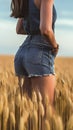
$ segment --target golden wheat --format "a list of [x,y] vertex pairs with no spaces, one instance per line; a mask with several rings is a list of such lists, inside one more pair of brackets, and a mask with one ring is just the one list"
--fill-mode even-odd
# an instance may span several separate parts
[[13,127],[15,130],[15,116],[13,112],[10,112],[10,124],[11,126],[9,127]]
[[43,127],[45,128],[42,130],[51,130],[49,121],[46,119],[44,121]]
[[3,101],[3,97],[1,93],[0,94],[0,117],[3,111],[3,105],[4,105]]
[[66,130],[73,130],[73,115],[71,115],[68,121]]
[[20,118],[19,130],[24,130],[24,117],[22,115]]
[[18,108],[19,106],[20,108],[21,101],[21,97],[20,92],[19,94],[15,96],[15,102]]
[[[12,61],[10,56],[9,65],[7,62],[7,66],[4,66],[4,71],[3,69],[3,65],[0,66],[1,68],[2,66],[2,72],[0,68],[0,130],[73,130],[73,74],[72,69],[73,63],[73,59],[66,59],[61,58],[56,60],[56,62],[58,65],[56,64],[56,69],[57,75],[56,73],[57,84],[55,90],[55,98],[54,102],[55,106],[55,113],[53,113],[52,108],[49,103],[49,99],[46,94],[43,99],[41,94],[38,89],[37,91],[36,89],[32,91],[32,100],[24,91],[24,94],[21,99],[21,97],[20,90],[17,83],[18,83],[17,78],[14,76],[13,67],[11,67],[13,60]],[[21,82],[21,86],[23,84],[22,80]],[[66,64],[63,64],[65,60]],[[59,67],[60,65],[61,67],[61,68]],[[69,60],[69,64],[68,62]],[[1,62],[0,64],[2,64]],[[11,66],[10,64],[11,62]],[[7,67],[8,65],[8,69]],[[8,63],[8,60],[7,61]],[[5,61],[4,62],[5,64]]]
[[7,130],[7,123],[9,115],[9,110],[8,106],[4,106],[3,111],[3,130]]

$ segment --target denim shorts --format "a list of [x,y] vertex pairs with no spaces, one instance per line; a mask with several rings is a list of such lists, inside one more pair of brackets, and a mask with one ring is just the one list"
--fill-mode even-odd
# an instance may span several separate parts
[[25,76],[29,77],[38,76],[46,76],[52,74],[54,75],[55,74],[54,69],[54,60],[56,56],[54,56],[56,55],[52,53],[52,46],[48,42],[44,36],[39,35],[35,35],[33,36],[29,35],[24,42],[19,48],[15,56],[14,63],[15,68],[15,72],[17,76]]

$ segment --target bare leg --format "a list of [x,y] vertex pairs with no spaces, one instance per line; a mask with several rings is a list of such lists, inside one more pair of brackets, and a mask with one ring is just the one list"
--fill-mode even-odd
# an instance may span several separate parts
[[23,95],[23,91],[22,82],[22,77],[20,75],[18,78],[18,84],[20,88],[20,89],[21,99]]
[[31,97],[32,88],[31,83],[31,78],[26,77],[24,78],[23,87],[23,93],[26,91],[27,92],[29,97]]
[[[35,87],[39,89],[43,97],[44,97],[44,95],[47,95],[49,99],[50,103],[52,106],[53,108],[54,97],[55,83],[56,85],[55,80],[55,76],[53,75],[48,75],[50,76],[39,77],[35,77],[31,78],[32,85],[33,89]],[[44,99],[45,98],[43,98],[43,99]]]

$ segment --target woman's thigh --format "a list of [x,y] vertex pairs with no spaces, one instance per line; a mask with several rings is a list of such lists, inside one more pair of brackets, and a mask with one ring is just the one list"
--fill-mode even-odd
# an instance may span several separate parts
[[26,92],[27,93],[29,97],[31,97],[32,89],[31,82],[31,78],[27,77],[24,78],[23,87],[23,93]]
[[37,89],[38,87],[38,89],[41,93],[43,97],[43,101],[44,100],[44,96],[46,96],[47,95],[51,104],[53,103],[54,97],[54,92],[56,83],[55,78],[55,76],[51,74],[52,75],[40,77],[33,77],[31,78],[32,86],[32,87]]

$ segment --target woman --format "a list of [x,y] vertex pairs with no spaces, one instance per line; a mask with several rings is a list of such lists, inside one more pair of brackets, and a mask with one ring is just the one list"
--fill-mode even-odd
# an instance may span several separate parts
[[[12,16],[16,17],[20,17],[20,19],[18,21],[16,29],[17,33],[26,34],[24,33],[28,34],[27,38],[26,39],[17,52],[15,58],[15,71],[17,76],[19,77],[23,76],[25,77],[25,81],[23,85],[24,88],[25,86],[30,89],[30,85],[34,88],[38,88],[44,97],[45,94],[49,96],[48,97],[50,102],[53,108],[54,97],[55,85],[55,81],[54,64],[54,60],[58,52],[58,48],[59,48],[54,35],[54,29],[56,18],[56,11],[54,5],[54,0],[29,0],[27,3],[28,10],[24,10],[24,12],[26,11],[26,13],[24,13],[23,12],[24,16],[19,15],[19,14],[17,15],[15,10],[16,8],[16,6],[12,6]],[[17,9],[19,10],[19,5]],[[12,0],[12,4],[14,4],[13,2]],[[25,0],[21,0],[23,1]],[[21,13],[22,15],[22,11]],[[17,2],[18,4],[18,1]],[[26,17],[25,15],[26,14]],[[24,18],[21,18],[22,17]],[[44,101],[44,98],[43,99]]]

